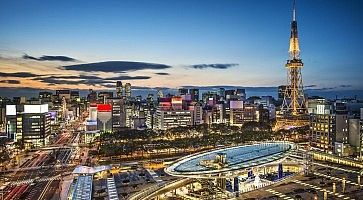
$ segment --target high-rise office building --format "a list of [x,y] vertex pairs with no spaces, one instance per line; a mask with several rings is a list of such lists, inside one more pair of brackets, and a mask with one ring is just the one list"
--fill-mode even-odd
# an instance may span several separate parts
[[218,92],[219,98],[219,100],[223,101],[224,99],[225,101],[225,89],[224,88],[220,88]]
[[191,100],[195,102],[198,102],[199,100],[199,89],[193,88],[191,89],[189,89],[189,93],[191,96]]
[[71,98],[71,91],[69,90],[56,90],[56,94],[60,100],[64,97],[65,98],[67,102],[69,102]]
[[96,92],[91,89],[90,88],[89,93],[87,96],[87,100],[88,102],[93,104],[97,103],[97,92]]
[[102,91],[104,92],[99,92],[98,95],[98,102],[100,102],[104,104],[106,103],[106,99],[108,98],[112,98],[113,96],[113,92],[111,91]]
[[124,99],[120,97],[116,97],[114,98],[108,98],[106,101],[106,103],[111,105],[112,107],[112,130],[113,132],[118,131],[125,127],[126,127],[126,115],[124,107]]
[[[155,118],[154,129],[160,130],[164,130],[180,126],[190,126],[194,124],[194,109],[184,109],[183,106],[183,102],[182,97],[176,96],[169,98],[164,98],[160,99],[158,108],[157,109],[155,113]],[[195,111],[196,111],[200,110],[196,108]]]
[[157,98],[159,102],[159,99],[164,97],[164,95],[162,91],[163,90],[158,90],[157,93]]
[[179,95],[183,95],[188,94],[188,89],[184,88],[182,88],[178,89],[178,91]]
[[125,86],[125,94],[126,98],[131,98],[131,84],[130,83],[126,83]]
[[191,110],[163,110],[157,109],[156,112],[154,129],[155,128],[158,130],[164,130],[176,127],[183,126],[189,126],[193,125],[193,111]]
[[220,102],[216,104],[212,107],[212,123],[218,123],[216,124],[224,123],[226,122],[225,117],[225,105],[221,102]]
[[358,157],[362,162],[363,158],[363,108],[361,108],[362,113],[361,114],[359,118],[349,119],[349,137],[348,139],[350,144],[354,150],[356,157]]
[[314,148],[316,148],[326,152],[333,152],[334,147],[336,139],[335,132],[336,134],[336,119],[333,113],[333,108],[331,104],[327,102],[322,103],[316,106],[316,111],[310,114],[310,145]]
[[76,101],[80,101],[80,96],[79,91],[71,91],[70,93],[70,97],[71,101],[75,102]]
[[50,134],[50,115],[48,112],[48,104],[42,104],[38,105],[6,105],[6,130],[8,138],[14,141],[14,142],[21,141],[26,149],[45,146],[47,138]]
[[240,97],[241,100],[245,100],[246,98],[246,94],[245,89],[239,88],[237,89],[236,90],[236,95]]
[[39,92],[39,99],[41,102],[42,103],[46,102],[50,102],[52,101],[52,97],[53,93],[52,92],[42,91],[43,92]]
[[123,91],[122,82],[121,81],[117,81],[116,84],[116,97],[117,97],[121,98],[123,95]]
[[203,108],[201,103],[199,102],[191,102],[189,106],[188,104],[188,110],[192,110],[193,112],[193,123],[194,125],[198,125],[203,123],[203,118],[202,120],[203,114]]
[[110,104],[97,104],[97,129],[101,131],[102,132],[112,132],[113,127],[112,118],[112,105]]

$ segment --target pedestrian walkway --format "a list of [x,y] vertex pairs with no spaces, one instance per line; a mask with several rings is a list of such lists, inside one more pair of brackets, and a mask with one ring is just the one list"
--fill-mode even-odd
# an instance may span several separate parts
[[111,200],[119,200],[117,191],[113,175],[112,177],[108,178],[107,179],[107,183],[108,199]]
[[147,170],[147,171],[156,183],[162,183],[163,181],[155,172],[154,170],[148,169]]

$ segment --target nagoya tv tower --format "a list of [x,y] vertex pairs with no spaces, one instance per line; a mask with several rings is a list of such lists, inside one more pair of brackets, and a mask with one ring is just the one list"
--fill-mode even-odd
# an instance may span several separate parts
[[283,103],[281,109],[285,125],[294,126],[299,126],[304,125],[303,121],[306,121],[302,118],[306,117],[306,102],[303,89],[303,83],[301,71],[303,63],[300,57],[300,52],[297,26],[296,15],[295,0],[294,0],[293,5],[290,40],[289,53],[289,58],[285,66],[287,69],[288,74],[287,77],[287,85],[285,89]]

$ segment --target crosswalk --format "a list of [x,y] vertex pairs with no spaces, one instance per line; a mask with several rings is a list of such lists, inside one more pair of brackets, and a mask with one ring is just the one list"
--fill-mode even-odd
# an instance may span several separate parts
[[14,185],[12,186],[26,184],[30,184],[36,181],[37,182],[47,182],[53,180],[61,180],[61,176],[56,176],[52,177],[47,177],[36,179],[31,179],[21,180],[9,182],[11,183],[8,185]]
[[[343,180],[343,179],[327,175],[316,172],[314,172],[314,175],[320,176],[322,177],[329,178],[336,181],[342,182]],[[349,184],[356,186],[360,186],[362,187],[363,185],[359,185],[358,183],[353,182],[349,180],[346,180],[346,183]]]
[[265,190],[273,194],[278,196],[280,198],[287,200],[293,200],[293,198],[286,195],[282,193],[276,191],[272,189],[269,189]]

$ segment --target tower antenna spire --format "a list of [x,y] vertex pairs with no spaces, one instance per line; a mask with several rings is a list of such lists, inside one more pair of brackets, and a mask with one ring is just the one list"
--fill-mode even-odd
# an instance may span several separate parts
[[293,0],[293,14],[292,12],[293,16],[293,21],[296,21],[296,0]]

